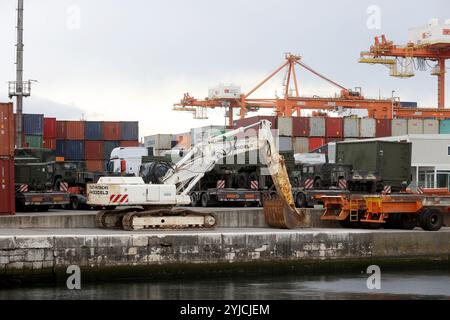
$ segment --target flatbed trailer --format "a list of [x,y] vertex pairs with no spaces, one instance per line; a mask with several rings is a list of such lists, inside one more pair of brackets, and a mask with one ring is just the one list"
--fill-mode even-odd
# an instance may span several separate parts
[[199,191],[194,191],[190,193],[192,206],[199,206],[206,207],[217,206],[222,204],[233,205],[244,205],[257,206],[261,204],[262,198],[262,192],[258,190],[239,189],[233,188],[213,188],[205,190]]
[[322,204],[319,196],[331,196],[348,195],[350,191],[346,190],[338,189],[316,190],[312,189],[298,188],[294,187],[292,190],[293,197],[297,208],[309,208]]
[[50,191],[46,192],[46,191],[41,192],[33,191],[29,191],[27,192],[16,192],[16,204],[19,209],[37,209],[40,211],[47,211],[50,207],[55,206],[64,205],[68,205],[70,202],[69,194],[64,192]]
[[383,226],[387,228],[396,228],[410,230],[418,226],[427,231],[437,231],[441,229],[443,225],[443,214],[450,214],[450,193],[446,193],[426,194],[402,193],[386,195],[380,194],[353,194],[329,195],[316,195],[315,198],[323,203],[325,210],[320,220],[335,221],[340,221],[344,227],[360,227],[377,228]]

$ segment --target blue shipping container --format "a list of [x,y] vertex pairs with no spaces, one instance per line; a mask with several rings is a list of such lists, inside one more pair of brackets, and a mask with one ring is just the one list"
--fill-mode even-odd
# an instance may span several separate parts
[[23,127],[23,131],[25,135],[43,135],[43,123],[44,115],[42,114],[23,114],[23,120],[22,118]]
[[85,158],[85,148],[84,141],[76,140],[66,140],[65,143],[65,159],[68,160],[84,160]]
[[56,157],[65,157],[65,140],[56,140]]
[[96,121],[87,121],[85,124],[85,139],[88,140],[102,140],[104,139],[103,132],[103,127],[102,122]]
[[120,146],[120,142],[118,141],[105,141],[104,144],[104,159],[106,160],[110,159],[111,154],[112,150]]
[[139,140],[139,127],[138,122],[121,122],[120,124],[121,136],[121,140]]
[[440,134],[450,134],[450,119],[445,119],[447,120],[441,120],[440,123],[440,131],[439,129]]

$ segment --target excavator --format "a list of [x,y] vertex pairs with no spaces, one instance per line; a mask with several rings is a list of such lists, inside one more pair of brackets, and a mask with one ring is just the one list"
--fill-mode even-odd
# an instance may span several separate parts
[[[257,123],[208,138],[192,147],[183,158],[167,170],[166,174],[156,182],[145,183],[143,177],[101,177],[96,184],[89,184],[87,188],[88,204],[105,208],[97,213],[96,223],[99,228],[112,228],[130,231],[134,230],[155,229],[181,229],[214,228],[217,222],[213,213],[190,210],[183,208],[191,204],[190,192],[206,173],[210,171],[224,158],[236,156],[243,153],[258,150],[263,164],[267,166],[268,171],[271,176],[278,195],[276,199],[267,199],[278,204],[265,210],[266,223],[271,227],[289,229],[299,228],[304,220],[303,214],[296,209],[292,193],[292,189],[283,157],[278,153],[270,122],[265,119]],[[238,138],[250,131],[256,133],[249,137]]]

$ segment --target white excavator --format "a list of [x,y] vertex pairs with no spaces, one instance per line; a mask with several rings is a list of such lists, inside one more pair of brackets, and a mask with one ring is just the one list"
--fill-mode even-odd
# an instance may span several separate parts
[[[223,159],[258,149],[262,163],[267,166],[268,171],[275,185],[282,208],[265,212],[266,221],[269,226],[283,228],[296,228],[300,226],[304,217],[295,207],[291,186],[284,162],[283,156],[279,155],[271,129],[271,122],[264,120],[249,126],[240,128],[208,139],[194,146],[184,157],[168,170],[164,177],[157,183],[145,183],[142,177],[103,177],[95,184],[89,184],[87,190],[89,205],[115,209],[99,211],[96,218],[97,226],[101,228],[111,228],[129,230],[156,229],[172,229],[213,228],[217,223],[215,216],[211,212],[198,211],[182,208],[191,204],[190,192],[206,173],[210,171]],[[244,135],[252,128],[256,129],[253,136],[238,139],[238,136]]]

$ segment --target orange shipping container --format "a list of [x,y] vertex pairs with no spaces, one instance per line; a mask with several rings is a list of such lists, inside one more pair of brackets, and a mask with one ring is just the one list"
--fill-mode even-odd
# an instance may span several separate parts
[[86,167],[89,172],[102,172],[104,171],[105,161],[103,160],[87,160],[86,163]]
[[103,122],[103,126],[104,140],[111,141],[116,141],[120,140],[121,137],[120,132],[120,122]]
[[67,121],[66,124],[67,128],[66,135],[66,139],[69,140],[84,140],[85,138],[85,122],[83,121]]
[[14,159],[10,158],[4,159],[0,158],[0,215],[9,215],[15,213],[15,192],[14,169]]
[[14,156],[15,138],[15,129],[13,109],[13,103],[0,103],[0,156],[5,156],[10,157]]
[[67,136],[67,121],[63,121],[57,120],[56,125],[56,138],[59,140],[65,140]]
[[85,141],[85,159],[88,160],[103,160],[104,158],[104,142],[102,141]]
[[135,140],[137,141],[120,141],[120,147],[138,147],[139,145],[139,141]]
[[44,138],[43,143],[43,147],[47,149],[56,150],[56,139],[46,138]]

